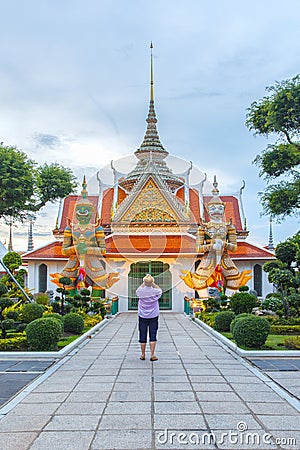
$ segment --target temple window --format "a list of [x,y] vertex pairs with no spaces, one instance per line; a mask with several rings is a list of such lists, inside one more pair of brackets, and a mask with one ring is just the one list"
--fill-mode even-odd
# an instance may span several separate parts
[[44,264],[40,264],[38,270],[38,283],[39,289],[38,287],[39,292],[46,292],[47,290],[47,266]]
[[254,273],[254,289],[257,293],[257,294],[260,298],[262,295],[262,266],[259,264],[255,264],[253,271]]

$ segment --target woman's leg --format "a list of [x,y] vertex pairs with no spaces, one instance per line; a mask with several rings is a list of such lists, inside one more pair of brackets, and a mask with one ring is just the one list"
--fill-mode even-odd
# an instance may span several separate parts
[[154,317],[156,318],[149,319],[149,336],[150,354],[150,358],[156,358],[155,355],[155,351],[157,339],[158,321],[158,317]]
[[139,340],[141,348],[141,358],[145,358],[145,353],[147,338],[147,323],[146,319],[139,317]]

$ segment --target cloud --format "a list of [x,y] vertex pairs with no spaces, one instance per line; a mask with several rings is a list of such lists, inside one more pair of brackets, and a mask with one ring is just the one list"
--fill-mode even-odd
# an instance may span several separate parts
[[61,144],[61,140],[59,136],[51,135],[53,134],[39,133],[35,133],[33,137],[33,139],[36,144],[39,148],[42,147],[48,147],[49,149],[53,149],[59,147]]

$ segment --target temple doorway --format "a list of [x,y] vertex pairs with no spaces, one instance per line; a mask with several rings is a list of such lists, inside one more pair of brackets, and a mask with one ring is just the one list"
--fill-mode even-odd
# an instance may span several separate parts
[[128,279],[128,310],[137,310],[137,304],[138,300],[136,296],[136,290],[142,283],[144,276],[149,272],[155,279],[155,283],[162,288],[163,293],[159,301],[160,310],[172,310],[172,275],[169,269],[170,265],[159,261],[144,261],[131,264]]

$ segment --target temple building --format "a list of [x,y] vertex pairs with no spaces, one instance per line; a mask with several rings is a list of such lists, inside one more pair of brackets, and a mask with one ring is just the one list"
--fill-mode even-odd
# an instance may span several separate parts
[[[207,205],[211,204],[213,196],[224,206],[224,220],[234,231],[236,242],[235,248],[228,246],[228,255],[238,270],[249,274],[247,285],[262,297],[273,290],[267,279],[267,274],[261,269],[264,263],[274,258],[273,252],[249,242],[242,200],[243,185],[237,194],[227,195],[219,195],[219,186],[222,193],[222,180],[215,180],[209,184],[205,174],[199,175],[197,183],[191,183],[192,163],[188,164],[184,173],[175,173],[168,163],[168,152],[162,144],[158,133],[154,99],[152,60],[151,56],[150,100],[146,132],[140,147],[135,151],[135,166],[126,174],[119,173],[112,162],[111,167],[113,182],[111,186],[106,186],[101,179],[101,170],[97,175],[99,186],[97,195],[88,195],[89,186],[84,190],[86,199],[94,208],[94,222],[98,219],[102,226],[105,249],[102,259],[106,272],[114,274],[114,282],[101,287],[101,297],[119,297],[119,312],[137,309],[136,290],[146,273],[151,273],[163,291],[160,306],[162,310],[184,311],[184,297],[198,297],[200,293],[185,281],[184,273],[195,273],[204,254],[197,253],[197,238],[199,227],[209,221]],[[81,196],[71,195],[64,199],[59,218],[53,233],[54,241],[40,248],[27,252],[22,259],[28,263],[28,287],[35,292],[55,291],[57,287],[51,280],[50,275],[62,272],[68,261],[68,257],[63,249],[64,231],[73,219],[76,206]]]

